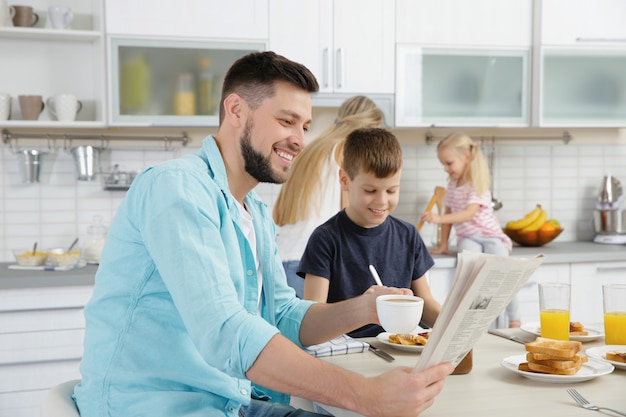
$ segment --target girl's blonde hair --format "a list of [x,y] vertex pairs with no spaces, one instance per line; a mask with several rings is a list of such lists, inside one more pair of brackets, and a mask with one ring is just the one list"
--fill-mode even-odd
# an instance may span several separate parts
[[490,173],[482,152],[479,146],[474,142],[470,136],[462,133],[452,133],[446,137],[438,144],[437,149],[438,152],[445,149],[450,150],[461,156],[469,153],[470,159],[462,176],[463,182],[470,184],[474,187],[479,196],[490,189]]
[[384,123],[384,117],[382,112],[370,98],[363,96],[355,96],[345,101],[339,108],[337,117],[334,123],[316,139],[311,142],[295,159],[291,167],[287,181],[282,186],[273,210],[273,216],[277,225],[292,224],[309,218],[311,214],[319,210],[318,204],[314,202],[313,197],[320,193],[322,170],[331,153],[335,149],[334,155],[335,161],[341,166],[342,162],[343,146],[346,136],[355,129],[366,127],[381,127]]

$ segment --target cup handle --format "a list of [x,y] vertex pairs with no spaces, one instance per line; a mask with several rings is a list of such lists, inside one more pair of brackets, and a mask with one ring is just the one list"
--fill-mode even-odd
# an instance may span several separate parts
[[83,106],[82,102],[79,100],[77,100],[77,105],[78,105],[76,113],[78,114],[81,110],[82,110]]
[[[53,97],[49,97],[45,102],[48,108],[48,110],[55,118],[57,117],[56,113],[54,109],[54,102]],[[42,110],[41,108],[42,112],[44,108],[44,103],[42,100]]]
[[33,12],[32,17],[33,15],[33,20],[34,20],[31,24],[31,26],[35,26],[38,22],[39,21],[39,17],[38,14]]
[[15,15],[15,8],[14,6],[10,6],[9,8],[10,18],[13,19]]

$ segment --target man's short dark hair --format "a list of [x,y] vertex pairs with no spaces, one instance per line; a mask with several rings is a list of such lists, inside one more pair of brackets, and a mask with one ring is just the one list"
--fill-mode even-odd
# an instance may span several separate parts
[[224,79],[220,104],[220,124],[224,117],[223,101],[228,95],[235,93],[243,97],[251,108],[255,109],[267,98],[272,97],[275,93],[275,82],[283,81],[310,93],[316,93],[319,89],[318,82],[310,70],[302,64],[292,61],[271,51],[251,53],[240,58],[230,67]]

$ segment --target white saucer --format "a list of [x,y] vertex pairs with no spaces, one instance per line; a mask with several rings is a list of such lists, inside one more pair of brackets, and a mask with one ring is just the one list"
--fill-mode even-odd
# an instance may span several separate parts
[[[596,340],[601,338],[604,336],[604,332],[595,329],[585,328],[589,334],[587,335],[570,335],[570,340],[575,341],[586,342]],[[536,322],[528,323],[521,326],[520,329],[525,332],[537,336],[541,336],[540,323]]]
[[587,349],[586,353],[589,358],[593,358],[605,361],[620,369],[626,369],[626,363],[619,362],[611,360],[606,359],[606,352],[616,350],[626,350],[626,345],[605,345],[603,346],[595,347]]
[[550,383],[559,383],[566,384],[590,380],[600,376],[610,374],[616,368],[606,361],[589,358],[587,362],[583,364],[581,369],[575,375],[565,375],[545,374],[518,370],[519,363],[526,362],[526,355],[509,356],[502,360],[501,364],[504,368],[534,381]]

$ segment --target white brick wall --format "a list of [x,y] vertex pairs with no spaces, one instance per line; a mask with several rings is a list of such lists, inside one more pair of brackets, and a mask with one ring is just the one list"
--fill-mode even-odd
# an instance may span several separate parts
[[[592,214],[599,187],[604,173],[610,173],[626,185],[626,145],[620,138],[620,131],[597,131],[604,144],[600,145],[588,140],[577,143],[575,131],[573,142],[566,145],[558,141],[496,141],[494,194],[505,205],[498,213],[501,223],[520,217],[539,202],[548,210],[550,216],[560,220],[565,230],[557,241],[591,240],[593,236]],[[77,181],[72,156],[62,148],[46,156],[40,183],[25,185],[20,182],[17,159],[9,146],[1,146],[0,154],[0,261],[13,262],[12,249],[31,247],[36,240],[40,248],[67,247],[76,236],[85,237],[88,226],[95,214],[103,216],[104,222],[109,224],[125,192],[103,190],[100,181],[90,182]],[[414,223],[432,195],[435,185],[445,185],[446,176],[435,155],[435,146],[424,144],[422,131],[403,130],[395,133],[406,143],[406,137],[415,137],[414,144],[403,145],[404,159],[400,203],[394,215]],[[203,138],[203,134],[194,136],[190,146],[169,151],[114,148],[109,160],[128,170],[138,170],[158,162],[195,151]],[[280,189],[277,185],[262,184],[256,189],[271,208]],[[334,116],[334,111],[328,110],[315,116],[315,129],[309,133],[314,138]],[[433,232],[432,225],[425,225],[422,231],[426,241],[430,243]]]

